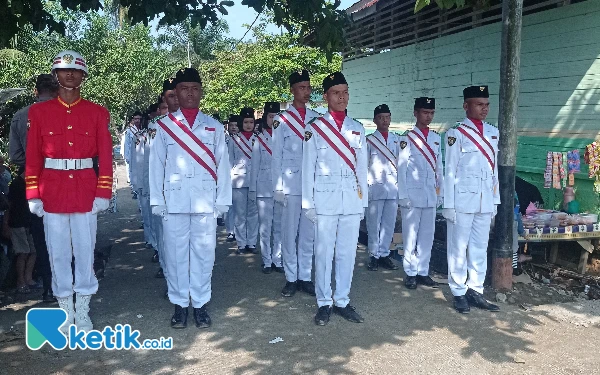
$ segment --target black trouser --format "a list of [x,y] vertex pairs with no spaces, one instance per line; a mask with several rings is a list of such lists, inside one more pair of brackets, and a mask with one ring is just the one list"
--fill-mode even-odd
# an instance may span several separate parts
[[37,256],[36,261],[36,270],[38,275],[42,277],[44,292],[51,290],[52,276],[49,258],[48,250],[46,245],[44,227],[43,222],[43,218],[38,217],[37,215],[31,214],[31,224],[30,231],[33,238]]

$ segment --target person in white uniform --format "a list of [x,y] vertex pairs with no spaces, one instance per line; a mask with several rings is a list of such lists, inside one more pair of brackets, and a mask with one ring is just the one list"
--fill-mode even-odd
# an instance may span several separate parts
[[311,97],[310,75],[306,69],[292,73],[289,77],[290,91],[293,96],[292,106],[275,116],[273,126],[273,163],[272,167],[273,179],[274,200],[283,205],[282,220],[282,255],[286,281],[281,293],[285,297],[292,297],[299,290],[315,297],[315,288],[312,279],[312,266],[313,262],[315,226],[305,215],[306,210],[302,209],[302,165],[304,137],[304,133],[308,123],[321,115],[306,107]]
[[242,126],[241,132],[232,136],[228,146],[229,150],[229,158],[232,167],[231,172],[231,176],[233,192],[232,198],[235,209],[234,230],[238,248],[238,254],[255,253],[258,234],[258,212],[256,202],[248,199],[249,188],[252,163],[252,150],[253,146],[256,141],[256,137],[253,132],[254,128],[254,109],[250,108],[243,108],[240,112],[239,120]]
[[[262,260],[262,273],[269,274],[274,270],[281,273],[284,272],[281,255],[281,220],[283,205],[279,202],[275,202],[273,198],[272,167],[272,149],[273,145],[272,138],[272,126],[275,116],[280,110],[280,104],[276,102],[267,102],[264,107],[263,120],[261,130],[256,136],[252,153],[252,165],[249,192],[249,200],[256,202],[258,210],[260,243]],[[273,236],[273,243],[271,246],[271,236]]]
[[441,149],[441,136],[429,128],[435,114],[435,99],[426,97],[415,98],[414,113],[416,124],[414,128],[403,133],[400,139],[400,151],[398,161],[398,194],[402,217],[402,229],[404,249],[403,266],[406,274],[405,285],[408,289],[416,289],[418,284],[434,288],[438,284],[429,277],[429,266],[434,237],[435,227],[436,208],[442,205],[443,192],[442,188],[443,172]]
[[[327,325],[333,306],[333,312],[352,322],[359,323],[365,321],[348,302],[355,262],[360,222],[368,205],[368,195],[367,172],[368,164],[367,147],[364,127],[358,122],[346,116],[345,112],[349,98],[348,87],[344,74],[337,72],[326,77],[323,83],[324,98],[328,105],[328,113],[312,122],[305,132],[305,145],[303,150],[302,179],[302,207],[307,209],[306,216],[316,223],[315,248],[315,281],[318,309],[314,319],[316,325]],[[335,262],[336,291],[332,294],[331,284],[332,266]]]
[[483,295],[485,277],[487,269],[487,251],[491,222],[497,211],[497,206],[500,202],[497,173],[498,129],[485,121],[489,108],[489,94],[487,86],[471,86],[463,90],[466,119],[447,131],[446,135],[443,215],[447,222],[447,245],[449,286],[454,297],[454,307],[460,313],[468,313],[471,306],[491,311],[498,311],[499,307],[486,301]]
[[159,263],[159,258],[156,239],[152,223],[152,214],[150,204],[149,166],[149,124],[157,117],[159,104],[155,103],[148,107],[148,117],[140,135],[140,143],[136,151],[140,153],[141,157],[141,162],[137,168],[140,174],[139,177],[140,192],[139,196],[144,230],[144,236],[147,248],[155,249],[152,258],[152,263]]
[[202,96],[202,84],[198,72],[192,68],[178,70],[175,79],[177,95],[180,109],[157,121],[157,131],[151,147],[150,170],[150,185],[152,212],[163,217],[164,252],[169,301],[175,305],[175,312],[171,319],[171,328],[183,328],[187,326],[188,308],[191,298],[196,326],[200,328],[210,327],[212,323],[206,307],[211,298],[211,280],[215,257],[216,237],[216,218],[222,213],[227,212],[231,203],[231,189],[230,168],[225,141],[223,125],[211,117],[199,111],[198,107]]
[[400,147],[398,134],[388,132],[391,121],[391,113],[387,104],[381,104],[374,109],[374,122],[378,129],[367,137],[368,173],[368,190],[369,205],[366,216],[366,220],[368,235],[368,249],[370,257],[366,268],[372,271],[377,271],[380,265],[384,269],[395,270],[399,268],[390,257],[390,246],[393,238],[398,208],[398,193],[397,160]]
[[128,125],[123,133],[121,148],[121,156],[125,159],[127,178],[127,182],[130,183],[131,181],[131,166],[130,168],[132,153],[132,146],[135,142],[136,135],[139,130],[140,125],[142,117],[142,113],[138,111],[135,111]]
[[[235,242],[236,240],[234,231],[235,225],[235,204],[232,204],[230,209],[224,216],[225,223],[226,229],[228,234],[226,240],[228,242]],[[232,137],[239,133],[238,123],[239,123],[239,115],[230,115],[226,135],[226,141],[228,148],[232,146]]]

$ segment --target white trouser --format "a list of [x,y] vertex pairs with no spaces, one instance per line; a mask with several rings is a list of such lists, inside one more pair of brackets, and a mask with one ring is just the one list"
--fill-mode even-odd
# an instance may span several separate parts
[[236,206],[234,201],[232,199],[232,204],[229,209],[228,212],[224,214],[224,218],[226,229],[228,234],[233,233],[234,233],[235,223],[235,214]]
[[286,195],[286,204],[283,208],[282,213],[282,256],[286,279],[289,282],[294,282],[298,280],[307,281],[311,280],[312,267],[314,248],[315,226],[305,215],[306,210],[302,210],[302,197],[298,195]]
[[408,208],[401,207],[403,242],[404,246],[403,267],[407,276],[429,276],[429,266],[434,237],[436,210],[434,207],[419,208],[414,207]]
[[[360,215],[317,215],[315,246],[315,288],[318,306],[331,306],[335,300],[335,305],[343,308],[350,302],[349,296],[355,262],[360,223]],[[332,275],[332,264],[335,258],[335,277],[336,289],[332,299],[331,279]]]
[[131,178],[131,174],[130,169],[129,162],[126,161],[125,163],[126,169],[127,178],[127,182],[129,185]]
[[398,203],[396,199],[383,199],[381,200],[371,200],[368,207],[366,220],[368,235],[368,248],[370,256],[377,258],[386,257],[390,255],[390,247],[393,237],[396,222]]
[[143,193],[138,195],[138,199],[140,203],[141,208],[141,212],[144,230],[144,238],[145,242],[151,244],[156,250],[156,242],[155,237],[153,231],[151,210],[149,193],[142,190],[139,190]]
[[483,286],[487,269],[487,250],[492,217],[492,213],[480,213],[470,214],[456,212],[456,225],[447,221],[447,232],[448,278],[451,291],[454,296],[463,296],[469,288],[483,294]]
[[193,308],[200,308],[211,300],[211,280],[215,257],[216,237],[216,218],[212,214],[167,214],[166,220],[163,220],[163,230],[166,276],[168,287],[168,295],[171,303],[187,308],[191,297]]
[[163,222],[164,220],[162,216],[156,215],[151,215],[151,219],[152,227],[156,244],[156,249],[158,253],[159,257],[159,262],[160,266],[163,270],[163,272],[166,276],[167,270],[165,264],[164,246],[163,235]]
[[252,246],[256,246],[258,234],[258,212],[256,202],[250,201],[248,197],[249,188],[234,188],[232,198],[235,209],[235,233],[236,239],[238,247]]
[[[279,202],[274,202],[274,198],[258,197],[257,201],[259,221],[259,228],[261,252],[263,265],[270,267],[273,262],[278,267],[282,267],[281,252],[281,216],[283,207]],[[273,235],[273,246],[271,246],[271,232]]]
[[[97,220],[97,215],[89,213],[72,213],[68,214],[54,213],[46,213],[43,217],[45,236],[52,273],[52,289],[55,296],[59,298],[70,297],[74,292],[86,295],[96,294],[98,287],[98,282],[93,272],[94,252],[96,242]],[[75,266],[75,277],[74,282],[71,264],[74,256]]]

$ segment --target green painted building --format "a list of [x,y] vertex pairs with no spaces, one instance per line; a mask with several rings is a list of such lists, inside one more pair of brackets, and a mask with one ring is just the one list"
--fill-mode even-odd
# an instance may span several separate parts
[[[363,0],[347,10],[355,22],[347,31],[349,45],[344,54],[343,71],[350,85],[349,115],[358,119],[369,129],[375,128],[372,122],[374,106],[386,102],[392,110],[392,127],[400,132],[410,128],[414,120],[412,108],[416,96],[436,97],[437,107],[433,127],[441,133],[464,117],[462,106],[462,88],[471,85],[489,85],[491,106],[488,121],[497,124],[500,71],[501,9],[499,4],[487,9],[458,9],[443,11],[431,6],[415,15],[413,11],[414,0]],[[588,170],[583,160],[586,145],[600,138],[600,0],[524,0],[518,126],[517,175],[539,187],[548,207],[558,208],[562,201],[562,191],[557,189],[543,189],[547,151],[563,152],[579,148],[581,156],[581,172],[575,175],[576,198],[580,201],[582,210],[598,212],[600,201],[587,174]]]

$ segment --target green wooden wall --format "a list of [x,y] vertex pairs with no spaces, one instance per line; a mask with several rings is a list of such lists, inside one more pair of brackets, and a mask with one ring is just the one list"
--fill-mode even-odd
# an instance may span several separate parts
[[[543,174],[547,152],[579,149],[582,156],[586,145],[600,138],[600,0],[590,0],[583,2],[524,16],[523,23],[518,124],[519,134],[518,140],[517,171],[518,175],[539,187],[549,207],[558,207],[562,200],[562,190],[543,189]],[[462,107],[462,88],[471,85],[489,85],[491,106],[488,121],[497,124],[498,106],[501,25],[497,23],[359,59],[345,62],[342,67],[350,86],[349,115],[360,120],[370,132],[374,126],[372,122],[373,110],[378,104],[387,103],[392,111],[392,128],[402,131],[412,126],[414,120],[412,108],[415,97],[426,96],[435,97],[437,107],[433,127],[441,133],[465,116]],[[576,194],[583,210],[599,212],[599,198],[592,190],[593,184],[587,177],[587,168],[582,160],[582,172],[576,175]]]

